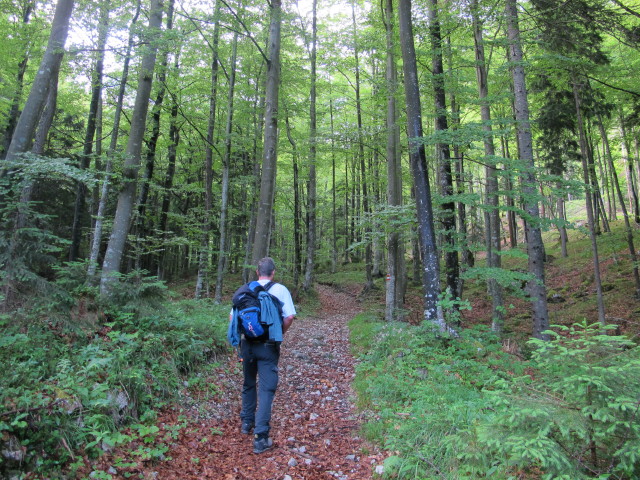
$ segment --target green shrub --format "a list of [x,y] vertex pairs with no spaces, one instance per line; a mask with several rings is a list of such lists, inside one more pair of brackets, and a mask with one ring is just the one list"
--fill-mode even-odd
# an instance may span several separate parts
[[451,443],[474,446],[462,451],[460,457],[470,473],[492,469],[506,474],[517,469],[544,471],[543,478],[607,478],[624,479],[637,478],[640,474],[640,381],[640,348],[625,337],[608,335],[600,324],[588,325],[584,322],[570,327],[557,327],[564,333],[550,332],[553,336],[551,341],[530,340],[533,348],[531,364],[533,371],[530,375],[501,379],[486,388],[488,412],[476,425],[470,425]]
[[176,396],[186,375],[203,366],[224,348],[225,329],[228,317],[228,308],[212,305],[205,301],[190,300],[162,306],[155,315],[140,316],[133,312],[112,311],[109,322],[100,324],[92,331],[65,328],[48,319],[42,309],[24,315],[23,322],[0,325],[0,362],[7,367],[0,371],[0,412],[0,439],[2,447],[15,453],[14,459],[0,458],[0,475],[16,469],[51,473],[70,460],[71,453],[83,450],[90,456],[96,456],[104,449],[131,439],[117,430],[134,420],[143,422],[155,420],[154,412]]

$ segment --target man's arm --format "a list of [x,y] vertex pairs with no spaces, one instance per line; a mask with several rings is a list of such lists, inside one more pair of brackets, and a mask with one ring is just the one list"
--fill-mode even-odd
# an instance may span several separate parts
[[293,322],[295,318],[295,315],[291,315],[289,316],[288,316],[283,319],[283,325],[282,329],[283,331],[283,335],[287,331]]

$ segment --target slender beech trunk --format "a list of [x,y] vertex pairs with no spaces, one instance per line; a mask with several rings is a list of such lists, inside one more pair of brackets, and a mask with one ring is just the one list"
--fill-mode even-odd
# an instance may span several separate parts
[[[478,5],[478,0],[474,0],[472,10],[476,66],[476,73],[480,102],[481,117],[484,131],[485,171],[486,183],[485,200],[488,210],[486,217],[486,236],[487,266],[492,269],[501,269],[500,244],[500,217],[498,191],[499,189],[495,150],[492,132],[487,70],[485,57],[483,35],[482,37],[483,25],[479,18]],[[488,278],[487,283],[488,292],[492,299],[493,307],[492,330],[501,335],[504,322],[504,309],[502,288],[494,278]]]
[[355,68],[355,84],[356,106],[358,145],[358,161],[360,169],[360,183],[362,194],[362,218],[365,218],[366,226],[364,230],[365,252],[365,272],[366,276],[365,285],[365,290],[373,289],[373,283],[372,266],[373,262],[371,240],[370,236],[371,228],[369,224],[370,219],[369,196],[366,167],[365,166],[365,160],[363,130],[360,78],[359,50],[355,14],[355,4],[353,1],[351,5],[352,15],[353,33]]
[[[399,88],[397,74],[396,54],[397,42],[395,38],[394,25],[393,0],[385,0],[383,20],[384,18],[386,33],[386,64],[387,110],[386,122],[387,136],[386,148],[387,162],[387,199],[389,206],[398,207],[402,205],[402,183],[400,145],[400,127],[398,121],[398,111],[396,99]],[[401,235],[397,228],[392,227],[388,235],[387,272],[385,306],[385,322],[402,320],[403,316],[402,312],[406,287],[406,268],[404,258],[404,247]],[[389,221],[394,222],[398,217],[392,216]]]
[[422,279],[424,291],[424,315],[426,320],[437,324],[442,328],[446,328],[443,321],[438,314],[438,298],[440,293],[438,256],[436,246],[433,213],[425,150],[423,140],[422,116],[417,66],[413,35],[410,0],[399,0],[398,8],[400,39],[403,60],[404,80],[407,111],[407,128],[409,140],[409,153],[414,182],[414,188],[416,204],[420,247],[423,260]]
[[105,211],[107,207],[109,193],[110,177],[113,167],[113,157],[116,150],[119,133],[123,102],[127,84],[129,67],[134,39],[134,27],[137,22],[139,16],[141,5],[140,0],[138,0],[135,13],[131,22],[127,47],[124,59],[123,69],[115,108],[113,128],[110,141],[110,145],[107,154],[107,163],[105,169],[103,182],[101,188],[97,214],[93,232],[91,249],[87,273],[88,282],[93,282],[95,278],[101,242],[102,242],[102,231],[104,224]]
[[[158,229],[162,234],[165,241],[167,240],[170,234],[168,227],[168,213],[170,209],[177,158],[177,148],[180,141],[180,127],[178,123],[178,117],[180,101],[178,94],[171,95],[172,103],[170,112],[169,131],[169,144],[167,154],[167,168],[163,185],[164,194],[161,206]],[[157,261],[156,269],[158,278],[165,278],[165,266],[169,251],[166,248],[161,255],[160,261]],[[173,71],[176,78],[179,76],[179,54],[176,54],[174,64]]]
[[234,95],[236,74],[238,33],[235,31],[232,43],[232,52],[231,61],[229,69],[229,86],[227,106],[227,115],[225,131],[225,150],[223,158],[222,171],[222,180],[221,201],[219,225],[219,250],[214,300],[217,304],[222,302],[222,296],[223,278],[227,260],[227,220],[229,197],[230,165],[231,158],[232,142]]
[[537,186],[533,153],[532,138],[529,116],[528,96],[526,87],[522,53],[516,0],[505,0],[505,14],[507,23],[509,46],[509,57],[513,79],[514,95],[514,105],[520,161],[523,163],[522,186],[524,201],[524,209],[528,217],[525,228],[527,238],[528,266],[529,271],[534,277],[528,284],[528,291],[531,297],[533,314],[533,335],[537,338],[548,340],[549,336],[543,333],[549,328],[549,321],[544,270],[545,251],[539,224],[540,216],[537,198]]
[[209,99],[209,113],[207,133],[207,144],[205,150],[205,201],[202,228],[202,235],[199,256],[199,265],[195,293],[195,298],[201,298],[208,291],[209,281],[210,250],[209,246],[213,203],[212,185],[213,179],[213,144],[216,114],[218,77],[219,65],[218,52],[220,32],[220,14],[221,2],[217,0],[214,11],[214,23],[211,56],[211,87]]
[[588,147],[583,122],[579,89],[576,78],[573,78],[573,91],[577,118],[576,119],[579,132],[579,136],[583,173],[583,177],[585,185],[586,209],[592,246],[592,252],[594,268],[594,279],[597,297],[598,316],[600,323],[604,325],[606,323],[600,269],[598,250],[596,235],[594,212],[593,206],[592,185],[590,181],[590,171],[588,163]]
[[112,231],[104,258],[100,286],[101,294],[106,296],[110,295],[110,288],[117,279],[116,274],[119,273],[134,206],[138,172],[140,165],[142,145],[156,59],[157,45],[155,41],[148,41],[160,30],[162,21],[162,0],[151,0],[146,50],[142,57],[136,97],[131,119],[131,127],[125,153],[126,155],[123,172],[124,184],[119,194]]
[[[441,206],[442,210],[441,219],[443,230],[445,265],[446,284],[449,294],[455,299],[460,297],[461,289],[457,246],[455,241],[456,229],[455,203],[449,199],[453,196],[453,185],[450,152],[450,146],[446,143],[436,143],[436,155],[438,163],[438,173],[440,193],[445,200]],[[437,9],[437,0],[429,0],[429,31],[432,48],[432,80],[434,92],[434,104],[436,112],[435,127],[436,133],[448,131],[448,125],[442,53],[442,41]]]
[[316,90],[317,76],[316,72],[317,42],[317,0],[313,0],[311,54],[311,68],[310,109],[310,140],[309,163],[309,175],[307,191],[308,199],[308,203],[307,210],[308,214],[307,235],[307,254],[305,276],[303,287],[304,291],[309,291],[312,287],[315,264],[316,236],[316,218],[317,214],[316,210],[317,194],[316,162],[317,138]]
[[255,233],[253,244],[251,265],[255,266],[260,259],[268,255],[269,249],[271,226],[276,178],[278,126],[278,100],[280,76],[280,61],[281,27],[282,15],[281,0],[272,0],[270,4],[271,12],[271,19],[269,35],[269,54],[265,101],[266,105],[265,116],[264,147],[259,200]]
[[336,169],[335,146],[334,116],[333,109],[333,99],[330,97],[330,116],[331,138],[332,185],[332,243],[333,249],[331,258],[332,260],[332,264],[331,273],[336,273],[337,269],[338,256],[337,233],[337,205],[336,182]]
[[301,232],[301,213],[300,190],[299,181],[298,154],[297,145],[291,133],[291,129],[288,114],[285,117],[287,137],[291,145],[292,149],[293,175],[294,205],[294,244],[293,267],[293,283],[294,289],[298,289],[301,271],[301,245],[302,241]]
[[6,154],[6,161],[15,161],[16,155],[30,151],[41,114],[46,104],[50,88],[52,84],[51,79],[58,75],[63,55],[68,32],[71,15],[74,7],[74,0],[58,0],[53,20],[47,47],[33,82],[29,95],[18,120]]
[[[109,26],[110,0],[103,0],[100,7],[100,16],[98,24],[98,41],[95,62],[95,67],[91,75],[91,97],[83,148],[83,152],[80,163],[80,168],[84,170],[89,169],[97,124],[96,120],[101,101],[105,51]],[[86,215],[86,208],[87,187],[85,183],[79,181],[76,187],[76,197],[71,237],[71,243],[69,255],[69,261],[75,261],[79,258],[82,230]]]

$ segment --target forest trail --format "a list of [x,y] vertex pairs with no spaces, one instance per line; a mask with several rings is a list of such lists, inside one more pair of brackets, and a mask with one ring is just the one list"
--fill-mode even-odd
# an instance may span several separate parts
[[[260,455],[253,454],[253,436],[241,434],[239,416],[242,375],[236,354],[224,360],[213,381],[223,386],[214,400],[187,398],[181,406],[187,411],[187,423],[166,453],[171,460],[119,470],[114,478],[126,472],[141,474],[148,479],[282,480],[370,480],[375,467],[382,464],[383,456],[358,436],[360,419],[354,405],[354,393],[351,388],[354,372],[354,359],[350,352],[347,322],[360,311],[355,293],[336,292],[332,287],[319,285],[317,289],[321,305],[320,311],[314,316],[296,320],[286,335],[280,358],[280,381],[273,407],[271,435],[275,444],[274,448]],[[185,423],[184,410],[180,421],[176,411],[163,415],[160,420],[169,432],[171,424]]]

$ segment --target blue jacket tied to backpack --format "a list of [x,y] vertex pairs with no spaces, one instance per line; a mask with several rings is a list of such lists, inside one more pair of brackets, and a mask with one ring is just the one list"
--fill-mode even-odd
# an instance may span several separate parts
[[[232,317],[227,332],[227,339],[234,348],[239,345],[242,332],[249,338],[256,338],[261,336],[261,327],[268,331],[268,341],[282,342],[283,338],[282,321],[282,305],[279,299],[268,293],[269,288],[274,284],[271,282],[263,287],[259,282],[253,281],[237,290],[233,297]],[[242,325],[259,330],[257,336],[252,332],[247,332]],[[259,324],[247,324],[246,317],[254,319],[257,317]]]

